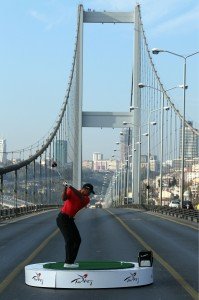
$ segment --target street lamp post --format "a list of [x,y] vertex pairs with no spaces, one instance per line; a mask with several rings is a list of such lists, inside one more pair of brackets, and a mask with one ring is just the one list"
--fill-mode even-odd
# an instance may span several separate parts
[[[129,175],[130,171],[129,173],[130,162],[130,158],[132,158],[132,155],[130,155],[130,147],[132,147],[132,145],[130,144],[128,144],[127,151],[127,155],[124,156],[126,156],[125,159],[124,164],[125,162],[125,171],[124,175],[125,173],[124,182],[124,199],[126,199],[126,203],[128,206],[129,202]],[[123,135],[123,132],[120,132],[120,135]],[[118,150],[113,150],[116,151]]]
[[[130,174],[129,170],[130,172],[129,168],[130,170],[130,165],[132,163],[132,159],[133,155],[131,153],[130,155],[129,147],[132,145],[129,145],[128,150],[128,156],[127,161],[128,159],[127,165],[127,169],[126,184],[126,192],[127,206],[129,203],[129,192],[130,194],[129,187],[129,180]],[[130,162],[130,157],[131,159],[131,163]]]
[[139,145],[138,150],[138,194],[139,204],[141,204],[141,182],[140,184],[141,178],[141,126],[139,126],[139,141],[135,143]]
[[[122,155],[122,152],[120,151],[120,163],[119,174],[118,172],[119,180],[119,198],[120,204],[122,204],[122,200],[125,196],[125,184],[126,180],[125,173],[124,163]],[[116,146],[117,145],[123,144],[120,142],[116,142]],[[115,152],[119,151],[119,150],[115,149],[114,148],[114,152]],[[120,135],[123,135],[123,132],[120,132]],[[112,155],[112,157],[115,157],[115,155]]]
[[[154,122],[150,122],[150,118],[152,113],[157,111],[161,110],[161,149],[160,168],[160,202],[162,206],[162,173],[163,155],[163,112],[164,110],[168,111],[170,108],[167,106],[164,107],[164,93],[163,95],[163,100],[161,108],[156,109],[151,111],[149,111],[148,122],[148,133],[143,134],[143,135],[148,136],[148,147],[147,154],[148,158],[147,167],[147,204],[149,203],[149,199],[150,177],[150,125],[156,125],[157,123],[153,121]],[[146,85],[142,84],[144,83],[140,83],[138,84],[139,88],[141,88],[148,87],[159,91],[162,92],[162,91],[153,87]],[[131,107],[132,110],[137,109],[139,109],[136,107]],[[176,88],[175,86],[174,88],[168,89],[170,90]]]
[[152,51],[153,54],[158,54],[161,52],[163,52],[168,53],[181,58],[184,59],[183,76],[183,109],[182,128],[182,158],[181,177],[181,197],[182,201],[181,205],[182,205],[184,198],[184,173],[185,155],[185,118],[186,92],[187,87],[186,82],[186,64],[187,58],[191,57],[197,54],[199,54],[199,51],[198,51],[186,56],[181,55],[174,52],[169,51],[161,49],[155,48],[153,48]]
[[[140,189],[140,178],[141,174],[140,169],[141,151],[141,140],[140,142],[141,136],[141,126],[135,124],[130,122],[123,121],[123,125],[129,125],[127,124],[134,126],[138,128],[139,132],[138,136],[136,138],[138,137],[139,141],[135,143],[134,141],[132,144],[132,154],[135,151],[134,146],[135,144],[139,144],[138,151],[138,175],[137,173],[138,183],[137,187],[138,189],[138,203],[141,204]],[[133,198],[134,184],[133,167],[133,162],[132,163],[132,200]],[[134,154],[133,156],[133,160],[134,160]],[[133,140],[135,138],[134,136]]]
[[133,138],[132,145],[132,149],[131,164],[131,193],[132,203],[134,203],[134,174],[133,170],[134,168],[134,162],[135,152],[137,151],[135,147],[135,142]]
[[[168,111],[171,108],[167,106],[164,106],[164,93],[171,90],[178,88],[182,88],[183,86],[181,85],[173,87],[164,91],[154,87],[148,85],[142,84],[144,83],[139,83],[138,85],[140,89],[141,88],[147,87],[158,91],[162,93],[162,100],[161,107],[150,112],[149,115],[149,119],[151,113],[156,111],[161,110],[161,141],[160,146],[161,144],[160,155],[160,203],[162,207],[162,177],[163,155],[163,133],[164,115],[164,110]],[[150,160],[149,162],[150,157],[148,156],[148,169],[149,169],[147,173],[147,183],[148,187],[147,192],[147,197],[150,197],[149,196],[149,180],[150,164]],[[149,143],[148,149],[148,153],[149,155],[150,149],[150,142]],[[150,136],[149,135],[149,139],[150,141]],[[150,198],[146,198],[148,199]]]
[[[139,141],[135,143],[139,145],[138,150],[139,151],[138,158],[138,176],[137,174],[138,180],[138,196],[139,204],[141,204],[141,136],[148,136],[148,156],[147,175],[147,184],[149,187],[149,172],[150,164],[149,166],[150,148],[150,125],[156,125],[157,123],[153,121],[154,122],[150,122],[150,116],[149,114],[148,123],[141,125],[143,126],[138,126],[132,123],[130,123],[123,121],[123,125],[131,124],[131,125],[139,127]],[[146,126],[144,125],[148,125],[148,133],[142,134],[141,133],[141,127]],[[132,165],[132,193],[133,191],[133,163]],[[134,147],[134,143],[132,145],[132,153],[137,150]],[[147,192],[147,202],[148,204],[149,195]],[[131,107],[132,110],[137,109],[137,107]],[[153,112],[152,110],[151,112]]]
[[[129,149],[131,145],[130,144],[130,129],[129,127],[128,136],[127,151],[125,151],[124,158],[125,167],[124,171],[125,169],[124,176],[125,174],[124,179],[124,200],[125,198],[128,205],[128,202],[129,186],[129,164],[130,166],[129,157],[129,151],[130,153]],[[121,136],[124,136],[124,132],[122,130],[120,133]],[[126,145],[124,143],[124,145],[126,149]]]
[[153,111],[151,111],[148,118],[148,132],[142,135],[144,135],[148,137],[147,158],[148,156],[147,161],[147,204],[149,204],[149,194],[150,182],[149,178],[150,180],[150,140],[151,134],[150,129],[150,125],[155,125],[158,123],[154,122],[156,121],[150,122],[150,118],[151,114]]

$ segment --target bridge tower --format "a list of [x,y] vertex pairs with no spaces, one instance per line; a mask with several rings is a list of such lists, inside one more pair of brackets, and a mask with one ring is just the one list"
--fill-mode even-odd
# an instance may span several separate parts
[[[79,5],[78,10],[78,37],[76,59],[78,73],[76,85],[76,99],[74,112],[76,113],[75,120],[76,120],[75,127],[76,137],[78,142],[75,155],[75,159],[73,169],[73,184],[76,186],[81,186],[82,153],[82,127],[93,127],[120,128],[124,127],[123,122],[125,120],[129,123],[129,127],[132,127],[132,133],[135,139],[139,142],[140,114],[140,92],[137,84],[140,82],[140,67],[141,63],[140,46],[140,28],[139,5],[135,7],[134,11],[130,12],[107,12],[85,11],[84,12],[83,5]],[[84,23],[134,23],[134,60],[132,76],[131,102],[133,106],[137,107],[138,109],[131,111],[121,112],[96,112],[82,111],[83,93],[83,27]],[[136,152],[134,156],[133,169],[132,187],[134,198],[134,203],[139,203],[140,196],[139,185],[139,167],[138,162],[140,153]]]

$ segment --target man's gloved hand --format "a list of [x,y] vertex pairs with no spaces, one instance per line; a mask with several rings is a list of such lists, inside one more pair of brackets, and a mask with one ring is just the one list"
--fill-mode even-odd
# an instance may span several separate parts
[[64,181],[63,184],[63,186],[67,188],[68,186],[68,185],[67,181]]

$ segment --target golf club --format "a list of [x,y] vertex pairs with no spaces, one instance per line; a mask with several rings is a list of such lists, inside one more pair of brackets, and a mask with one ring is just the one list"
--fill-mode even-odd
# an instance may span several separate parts
[[57,168],[57,162],[55,161],[53,161],[51,167],[53,169],[55,169],[60,178],[60,179],[64,180],[64,182],[63,180],[63,185],[66,186],[68,185],[67,181],[66,181],[63,179],[60,173]]

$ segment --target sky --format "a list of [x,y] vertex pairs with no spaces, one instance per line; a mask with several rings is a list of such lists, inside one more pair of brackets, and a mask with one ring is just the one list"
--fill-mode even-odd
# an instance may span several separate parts
[[[25,148],[41,139],[51,131],[61,108],[64,98],[72,63],[76,31],[77,15],[77,8],[79,4],[83,4],[85,10],[90,9],[97,11],[132,11],[138,1],[130,0],[87,0],[83,1],[67,0],[0,0],[1,7],[0,14],[0,137],[7,140],[7,152]],[[110,111],[128,111],[130,100],[131,78],[133,59],[133,24],[84,24],[84,71],[83,94],[83,110]],[[142,20],[149,48],[159,48],[167,50],[183,55],[189,55],[199,50],[199,0],[140,0]],[[104,154],[104,158],[110,158],[119,138],[119,131],[115,129],[109,129],[83,128],[83,159],[92,159],[93,152],[100,152]],[[194,122],[195,127],[199,128],[199,54],[187,59],[187,81],[188,87],[186,101],[186,118]],[[183,60],[165,53],[152,57],[163,85],[167,89],[183,83]],[[177,108],[182,112],[182,91],[173,90],[170,95]]]

